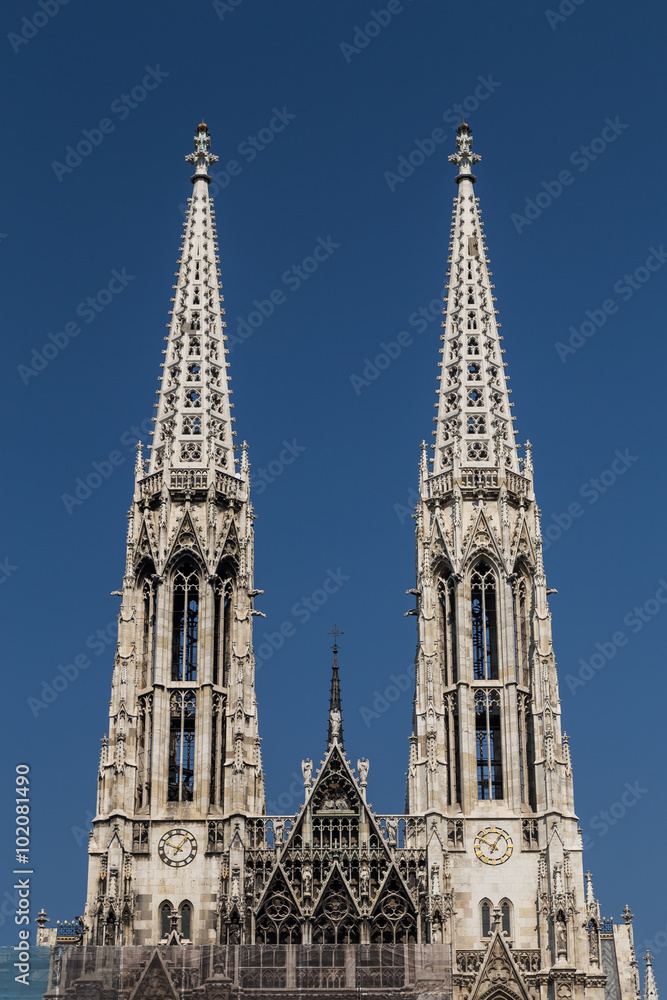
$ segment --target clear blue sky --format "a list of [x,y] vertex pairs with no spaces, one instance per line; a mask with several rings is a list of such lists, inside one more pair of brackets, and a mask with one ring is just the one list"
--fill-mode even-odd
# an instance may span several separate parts
[[[520,439],[532,439],[550,586],[565,728],[571,737],[576,800],[603,913],[617,918],[626,901],[634,909],[637,944],[652,940],[660,988],[667,989],[667,920],[658,889],[665,879],[658,833],[664,829],[664,635],[667,607],[654,597],[667,573],[664,544],[664,313],[666,264],[664,11],[643,0],[561,4],[572,14],[547,17],[548,1],[460,4],[421,0],[374,4],[349,0],[327,5],[259,0],[92,4],[71,0],[51,16],[35,3],[8,1],[0,14],[5,147],[0,248],[5,338],[2,582],[5,711],[0,799],[11,807],[14,765],[26,760],[33,771],[34,912],[43,904],[53,920],[73,918],[84,904],[88,817],[94,808],[99,739],[106,729],[117,599],[108,595],[121,585],[134,441],[151,417],[190,170],[183,160],[202,115],[209,125],[220,170],[216,202],[229,330],[239,342],[230,356],[239,440],[248,439],[256,489],[256,585],[264,590],[255,641],[266,652],[257,681],[268,799],[291,812],[301,800],[288,790],[304,756],[318,760],[324,748],[330,657],[328,630],[338,621],[345,732],[349,755],[370,757],[369,797],[378,811],[402,810],[412,699],[408,692],[371,718],[375,700],[413,661],[415,632],[405,591],[414,582],[413,507],[420,441],[431,436],[440,319],[410,324],[411,315],[439,298],[443,286],[454,169],[447,161],[461,104],[474,130],[478,179]],[[82,654],[91,662],[36,718],[27,701]],[[376,379],[360,385],[365,364],[404,329],[412,340]],[[62,498],[117,451],[116,466],[84,503],[67,507]],[[329,572],[345,577],[338,591],[307,620],[294,606],[318,590]],[[278,287],[287,297],[244,341],[241,322]],[[0,898],[11,889],[12,828],[3,807]],[[333,252],[299,287],[293,275],[321,239]],[[273,652],[264,639],[289,620],[297,633]],[[0,904],[0,944],[15,941]],[[287,440],[296,454],[291,464],[278,464]],[[270,483],[259,479],[261,468],[278,472]]]

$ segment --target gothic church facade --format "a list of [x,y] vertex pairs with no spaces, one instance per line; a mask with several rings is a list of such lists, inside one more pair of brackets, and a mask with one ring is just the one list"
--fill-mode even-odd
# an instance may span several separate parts
[[[294,995],[438,996],[466,1000],[642,1000],[629,908],[618,925],[602,920],[590,873],[584,873],[568,740],[562,724],[530,443],[518,452],[473,167],[478,160],[467,124],[458,127],[456,169],[432,461],[422,443],[416,525],[415,616],[417,628],[416,680],[405,814],[376,815],[366,801],[369,762],[362,758],[354,767],[345,754],[335,645],[327,749],[319,770],[303,760],[304,804],[297,816],[266,816],[252,645],[255,608],[253,515],[246,444],[236,460],[215,217],[209,193],[210,136],[201,123],[188,161],[194,169],[163,363],[150,457],[137,452],[109,720],[99,764],[96,814],[90,839],[87,901],[77,943],[65,947],[41,919],[40,940],[53,946],[49,997],[129,998]],[[658,1000],[649,961],[644,1000]]]

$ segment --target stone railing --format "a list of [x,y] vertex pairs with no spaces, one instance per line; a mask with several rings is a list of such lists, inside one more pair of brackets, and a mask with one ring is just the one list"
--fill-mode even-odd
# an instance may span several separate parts
[[399,814],[392,815],[378,815],[374,817],[380,828],[385,841],[389,847],[401,849],[425,847],[426,841],[426,825],[423,817]]
[[542,962],[541,959],[541,954],[539,950],[512,950],[512,955],[519,969],[523,973],[536,973],[540,971]]
[[[170,489],[186,491],[207,490],[209,483],[209,474],[207,469],[175,469],[168,472]],[[227,497],[243,500],[247,499],[247,487],[244,481],[236,477],[220,471],[216,471],[214,482],[216,491]],[[145,498],[153,496],[161,491],[163,482],[163,472],[156,472],[139,481],[141,496]]]
[[460,950],[456,949],[456,972],[476,974],[478,972],[483,960],[485,953],[484,951],[470,950]]
[[[499,474],[498,469],[491,469],[476,467],[461,469],[457,480],[462,490],[481,489],[498,489],[504,479],[509,491],[520,496],[524,496],[528,493],[529,481],[523,475],[506,470],[504,474]],[[455,482],[452,471],[447,471],[427,479],[428,493],[430,499],[443,496],[451,492]]]
[[247,821],[248,844],[252,848],[274,849],[284,846],[288,841],[295,824],[296,816],[266,816],[259,818],[254,818]]

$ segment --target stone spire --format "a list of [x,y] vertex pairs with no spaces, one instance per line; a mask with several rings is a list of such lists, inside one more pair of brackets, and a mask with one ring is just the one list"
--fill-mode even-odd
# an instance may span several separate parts
[[163,369],[149,469],[153,473],[163,470],[173,473],[200,470],[200,476],[207,469],[211,482],[217,469],[235,475],[235,467],[229,381],[227,370],[220,274],[214,207],[208,193],[208,167],[219,158],[210,153],[210,138],[206,124],[200,123],[194,138],[195,150],[185,158],[194,167],[192,196],[188,202],[173,302]]
[[652,965],[653,957],[647,949],[645,957],[646,967],[644,1000],[658,1000],[658,992],[653,970]]
[[458,193],[454,201],[449,249],[446,317],[443,328],[437,411],[435,437],[434,474],[453,469],[454,466],[519,471],[505,374],[493,292],[478,199],[474,198],[473,187],[476,179],[470,168],[482,158],[472,151],[472,135],[467,124],[462,122],[457,131],[457,152],[448,158],[460,169],[457,177]]
[[334,624],[334,628],[329,634],[334,635],[334,643],[332,647],[334,656],[332,668],[332,676],[330,694],[329,720],[327,744],[328,751],[335,741],[343,750],[344,746],[342,723],[342,708],[337,658],[338,649],[337,640],[338,636],[342,634]]
[[[213,209],[208,190],[208,166],[215,161],[206,124],[198,125],[194,153],[185,159],[194,166],[193,191],[187,213],[149,469],[137,448],[133,502],[128,515],[127,550],[109,714],[109,736],[103,740],[90,857],[86,916],[88,943],[158,944],[169,919],[191,942],[209,942],[216,918],[215,899],[220,887],[220,853],[232,838],[232,825],[265,812],[261,747],[258,726],[253,639],[254,599],[263,593],[254,586],[254,513],[249,497],[249,463],[246,445],[236,472]],[[191,863],[197,867],[185,916],[172,910],[156,923],[159,908],[183,896],[174,873]],[[177,820],[188,838],[171,836]],[[145,910],[135,909],[130,897],[145,901]],[[137,855],[152,856],[147,866]]]

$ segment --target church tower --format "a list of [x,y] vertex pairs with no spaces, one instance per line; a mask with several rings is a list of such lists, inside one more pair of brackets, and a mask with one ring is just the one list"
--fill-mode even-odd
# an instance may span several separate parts
[[[416,525],[416,606],[418,634],[414,710],[407,789],[407,813],[425,816],[432,887],[436,870],[441,891],[430,899],[429,938],[452,942],[455,994],[473,998],[485,992],[490,965],[503,966],[505,977],[530,988],[548,984],[558,998],[603,994],[600,917],[589,876],[584,888],[581,835],[574,809],[572,766],[567,735],[563,732],[548,597],[543,561],[539,510],[534,496],[531,443],[518,455],[494,293],[472,167],[481,159],[473,150],[470,129],[464,122],[457,130],[457,152],[448,159],[458,167],[449,243],[448,284],[437,394],[432,468],[423,443]],[[627,933],[621,933],[616,946],[636,972],[636,962]]]
[[[53,945],[47,1000],[66,995],[74,1000],[241,1000],[248,997],[429,997],[433,1000],[642,1000],[629,907],[619,925],[602,918],[590,872],[584,872],[568,739],[561,727],[561,712],[530,443],[518,454],[494,298],[472,168],[478,161],[466,123],[457,129],[456,179],[432,466],[422,443],[416,527],[416,601],[417,643],[415,692],[405,814],[377,815],[367,800],[369,761],[347,759],[335,625],[328,725],[320,762],[302,760],[303,801],[295,815],[266,816],[252,653],[253,584],[253,521],[246,445],[236,469],[214,217],[208,193],[211,139],[201,123],[188,159],[194,169],[148,465],[138,448],[109,718],[99,766],[97,811],[91,836],[87,905],[76,947],[39,915],[39,942]],[[649,955],[644,1000],[658,1000]]]
[[215,217],[209,191],[210,139],[206,124],[199,124],[189,162],[194,167],[165,346],[150,459],[146,462],[138,445],[133,503],[128,515],[127,550],[111,696],[108,735],[102,740],[96,814],[91,835],[86,923],[89,944],[154,944],[176,932],[176,939],[205,944],[216,940],[220,853],[228,824],[264,812],[264,791],[257,718],[252,637],[254,587],[253,509],[249,499],[249,466],[245,443],[237,469],[225,335]]

